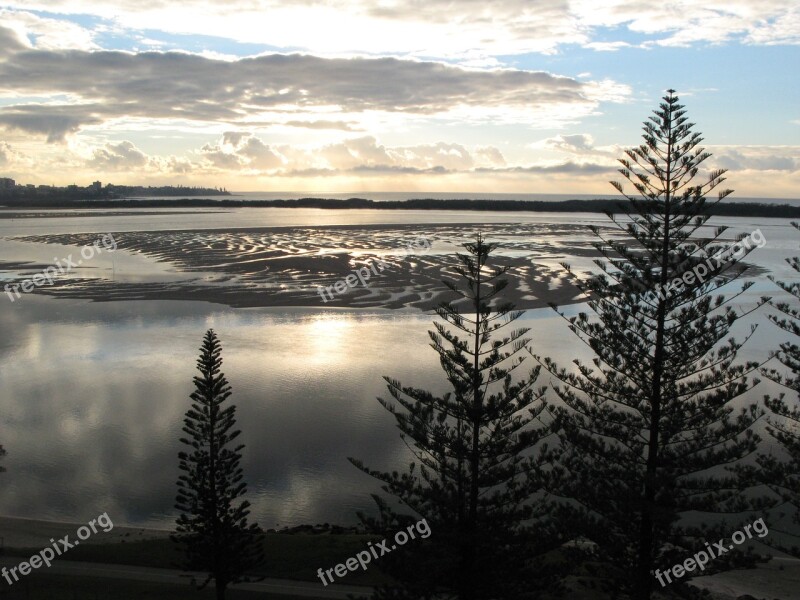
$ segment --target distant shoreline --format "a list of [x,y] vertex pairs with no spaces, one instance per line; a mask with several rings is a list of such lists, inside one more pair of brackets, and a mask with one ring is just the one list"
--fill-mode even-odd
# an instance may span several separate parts
[[[243,200],[239,199],[182,198],[91,200],[63,200],[45,199],[3,200],[0,208],[13,209],[50,209],[169,208],[304,208],[335,210],[424,210],[518,212],[579,212],[618,213],[626,211],[631,205],[625,200],[598,199],[594,200],[542,200],[436,199],[426,198],[403,200],[386,200],[378,201],[361,198],[352,198],[344,200],[311,197],[298,199]],[[747,202],[723,202],[715,204],[710,201],[707,213],[717,216],[800,218],[800,205]]]

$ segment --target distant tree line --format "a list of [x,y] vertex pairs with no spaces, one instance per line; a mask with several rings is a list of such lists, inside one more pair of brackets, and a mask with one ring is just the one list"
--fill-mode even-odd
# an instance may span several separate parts
[[211,188],[192,186],[129,186],[109,184],[100,187],[99,183],[85,187],[74,185],[65,186],[27,185],[18,185],[12,188],[0,189],[0,203],[10,206],[39,207],[75,207],[84,206],[98,208],[106,207],[98,202],[114,200],[114,206],[120,206],[115,202],[134,197],[159,196],[181,197],[198,196],[230,196],[230,192],[223,188]]
[[[408,210],[451,210],[513,212],[578,212],[622,214],[630,212],[632,208],[630,201],[605,199],[552,201],[512,200],[426,199],[417,199],[390,201],[376,201],[368,199],[354,198],[343,200],[320,198],[257,200],[225,199],[221,200],[198,198],[154,199],[129,199],[136,196],[149,196],[234,195],[226,191],[219,192],[197,188],[197,192],[185,192],[186,188],[172,188],[172,192],[141,191],[157,188],[134,188],[140,191],[120,194],[129,197],[110,200],[83,200],[78,196],[71,198],[47,198],[37,197],[10,199],[0,197],[2,204],[14,207],[47,208],[219,208],[242,207],[311,208],[336,210],[353,209]],[[800,218],[800,207],[787,204],[768,204],[752,202],[721,202],[708,207],[708,214],[716,216],[763,217],[770,218]]]

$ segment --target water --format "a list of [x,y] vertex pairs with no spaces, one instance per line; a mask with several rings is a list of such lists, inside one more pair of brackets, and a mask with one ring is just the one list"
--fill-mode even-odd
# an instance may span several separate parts
[[[353,456],[378,469],[400,468],[410,460],[398,436],[393,419],[374,399],[385,392],[382,375],[394,376],[406,384],[442,392],[447,389],[435,352],[427,346],[431,316],[410,310],[283,308],[234,309],[209,303],[159,300],[99,303],[32,294],[12,304],[0,296],[0,442],[8,450],[0,493],[0,514],[83,522],[107,511],[115,523],[168,526],[172,519],[183,413],[188,406],[196,355],[205,329],[213,327],[224,342],[224,370],[233,387],[245,452],[243,463],[255,517],[265,527],[324,522],[354,523],[356,510],[372,510],[370,493],[379,491],[378,484],[347,461]],[[497,214],[363,211],[341,212],[270,209],[239,209],[221,212],[193,211],[191,218],[169,211],[146,211],[151,214],[8,220],[0,220],[0,255],[3,261],[28,259],[46,261],[69,249],[9,240],[13,235],[272,226],[392,223],[423,225],[444,222],[485,223],[514,222],[601,222],[601,215]],[[781,261],[797,252],[797,237],[786,221],[717,219],[743,233],[759,227],[769,243],[750,257],[785,279],[793,273]],[[562,321],[549,309],[527,311],[524,324],[532,328],[536,351],[566,362],[574,357],[576,345]],[[122,253],[114,256],[116,269],[174,277],[170,265]],[[742,358],[761,358],[782,336],[759,315],[760,328]],[[744,306],[775,288],[762,276],[752,292],[736,302]],[[770,389],[763,384],[754,397]]]
[[[487,193],[465,192],[429,192],[423,191],[401,192],[389,192],[363,190],[347,192],[312,191],[258,191],[232,192],[231,198],[246,200],[300,199],[309,197],[335,199],[363,198],[377,201],[401,201],[411,199],[438,199],[447,200],[460,199],[483,200],[515,200],[548,201],[614,199],[619,199],[619,194],[559,194],[537,193]],[[799,202],[799,198],[776,198],[742,197],[734,195],[725,200],[729,202],[753,202],[782,204]],[[138,199],[173,199],[177,196],[146,196]],[[215,199],[226,198],[219,196],[193,196],[193,198],[206,198]]]

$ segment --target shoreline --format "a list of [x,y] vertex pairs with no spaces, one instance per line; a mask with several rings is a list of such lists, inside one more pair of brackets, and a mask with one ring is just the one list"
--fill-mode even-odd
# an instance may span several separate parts
[[[8,516],[0,516],[0,536],[3,548],[43,548],[51,545],[50,538],[57,539],[69,534],[71,539],[75,537],[77,529],[86,524],[86,522],[66,522]],[[167,539],[171,532],[167,530],[142,527],[120,526],[115,525],[108,533],[99,528],[97,533],[93,534],[89,539],[91,544],[109,544],[157,539]]]
[[[184,198],[129,198],[113,200],[71,200],[49,199],[0,200],[0,218],[3,211],[37,209],[84,209],[197,208],[309,208],[331,210],[422,210],[495,212],[618,213],[631,209],[631,205],[625,198],[585,200],[520,200],[444,199],[422,198],[418,199],[377,201],[364,198],[351,198],[344,200],[314,197],[295,199],[234,199]],[[776,204],[747,201],[735,202],[708,202],[708,214],[714,216],[726,216],[776,218],[800,218],[800,202],[787,198],[782,204]]]

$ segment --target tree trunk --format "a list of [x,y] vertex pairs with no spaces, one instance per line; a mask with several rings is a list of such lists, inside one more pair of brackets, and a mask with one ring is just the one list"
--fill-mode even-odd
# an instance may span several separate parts
[[[651,398],[651,418],[649,431],[648,448],[639,539],[638,576],[634,596],[636,600],[650,600],[653,587],[653,555],[655,496],[655,484],[657,480],[659,461],[660,420],[662,403],[662,381],[665,358],[665,326],[667,310],[667,297],[660,297],[658,306],[656,335],[654,353]],[[670,244],[672,146],[671,141],[668,145],[666,165],[665,206],[664,236],[661,260],[661,290],[666,289],[669,277],[667,269]],[[670,121],[669,132],[670,142],[672,138],[672,126]]]
[[475,299],[475,317],[476,325],[473,372],[472,376],[473,410],[471,427],[472,431],[472,442],[470,454],[470,491],[467,527],[466,546],[464,556],[464,579],[467,584],[464,588],[460,600],[471,600],[477,597],[474,583],[476,555],[476,545],[478,513],[480,457],[480,429],[482,406],[482,400],[480,390],[480,350],[481,322],[481,271],[483,260],[479,252],[478,258]]

